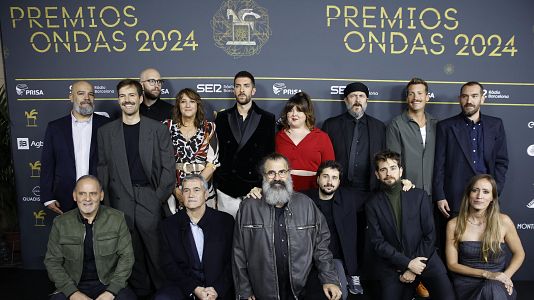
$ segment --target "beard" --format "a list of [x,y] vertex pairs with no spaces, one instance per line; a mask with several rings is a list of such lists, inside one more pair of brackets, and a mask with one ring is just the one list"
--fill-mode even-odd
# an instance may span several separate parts
[[[366,110],[367,106],[367,103],[365,103],[361,104],[357,102],[353,105],[348,104],[350,103],[346,103],[346,106],[349,113],[351,115],[355,118],[357,119],[361,118],[364,114]],[[359,106],[361,109],[357,112],[356,112],[351,109],[355,106]]]
[[144,97],[145,97],[150,100],[156,100],[160,97],[161,91],[162,90],[154,90],[153,92],[146,90],[144,90]]
[[464,105],[462,108],[463,112],[465,116],[469,117],[475,114],[479,111],[480,107],[480,105]]
[[[332,185],[325,185],[327,186],[322,187],[324,186],[319,186],[319,188],[322,194],[329,196],[334,194],[336,192],[337,188],[334,188],[333,187]],[[327,187],[331,187],[333,188],[331,191],[329,191],[325,189]]]
[[[237,96],[236,95],[236,100],[239,104],[244,105],[248,104],[251,101],[252,97],[253,96],[247,96],[246,94],[242,93]],[[240,95],[241,96],[244,95],[245,97],[245,99],[240,99]]]
[[82,106],[76,103],[74,103],[73,108],[76,112],[83,116],[87,116],[92,114],[94,111],[94,106],[92,103],[88,102],[83,102],[80,104],[90,104],[86,106]]
[[270,182],[264,179],[262,185],[264,198],[267,204],[274,206],[279,205],[284,205],[289,202],[293,192],[293,188],[291,176],[289,174],[286,180],[273,180]]

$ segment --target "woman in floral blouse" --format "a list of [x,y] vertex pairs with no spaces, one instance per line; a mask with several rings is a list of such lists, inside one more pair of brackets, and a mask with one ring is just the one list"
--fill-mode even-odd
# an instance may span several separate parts
[[203,105],[199,94],[195,91],[189,88],[185,88],[178,92],[176,99],[176,104],[173,109],[172,119],[168,119],[163,122],[169,129],[175,153],[176,165],[176,175],[177,181],[174,195],[179,202],[182,203],[182,194],[179,188],[182,180],[186,175],[192,173],[199,174],[204,177],[209,184],[209,194],[207,204],[209,206],[215,208],[216,204],[215,194],[211,179],[215,169],[219,166],[218,157],[218,142],[215,130],[215,123],[207,121],[205,117]]

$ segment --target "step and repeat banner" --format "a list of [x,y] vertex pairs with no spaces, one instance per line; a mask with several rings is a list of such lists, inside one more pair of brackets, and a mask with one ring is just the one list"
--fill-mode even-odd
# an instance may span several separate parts
[[[284,101],[298,91],[305,91],[313,97],[319,127],[326,118],[342,113],[345,109],[342,99],[344,86],[351,81],[363,81],[370,89],[368,113],[387,123],[403,110],[404,86],[414,76],[429,81],[431,101],[427,110],[441,119],[457,114],[460,110],[457,99],[461,83],[474,80],[484,83],[487,100],[481,111],[503,119],[507,134],[510,162],[506,186],[501,198],[503,210],[512,217],[527,252],[534,248],[534,69],[534,2],[526,0],[414,1],[264,1],[260,0],[194,1],[155,0],[151,1],[24,1],[4,0],[0,5],[1,31],[12,128],[12,138],[22,239],[23,262],[26,268],[41,268],[49,230],[54,214],[40,204],[40,156],[47,122],[68,114],[71,107],[68,97],[71,82],[85,78],[95,85],[97,111],[116,117],[120,111],[116,102],[116,83],[123,78],[138,78],[141,69],[152,67],[158,69],[165,80],[161,98],[172,103],[179,89],[190,87],[199,92],[206,104],[207,115],[213,119],[214,112],[233,105],[233,75],[240,70],[248,70],[256,76],[257,88],[255,99],[261,107],[279,115]],[[527,259],[516,279],[533,280],[534,259],[527,253]]]

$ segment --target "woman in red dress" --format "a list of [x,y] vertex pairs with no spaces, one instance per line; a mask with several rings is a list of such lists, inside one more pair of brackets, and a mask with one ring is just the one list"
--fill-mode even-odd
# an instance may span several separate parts
[[290,172],[293,182],[294,191],[303,191],[308,189],[317,188],[316,177],[316,171],[321,163],[328,160],[335,160],[333,147],[329,137],[326,133],[315,127],[315,120],[313,104],[309,96],[303,92],[299,92],[290,98],[286,103],[281,116],[281,125],[284,127],[276,134],[275,141],[275,148],[277,152],[287,157],[289,161],[291,170]]

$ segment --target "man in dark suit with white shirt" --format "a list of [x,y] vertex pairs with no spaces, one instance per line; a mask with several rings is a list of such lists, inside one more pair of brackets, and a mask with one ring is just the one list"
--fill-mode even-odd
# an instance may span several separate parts
[[193,297],[199,299],[234,299],[233,291],[231,257],[234,220],[229,214],[215,210],[207,206],[208,186],[204,178],[197,174],[190,174],[183,179],[181,187],[183,194],[185,208],[164,220],[161,225],[162,268],[167,278],[167,285],[159,291],[154,300],[177,300]]
[[96,136],[98,128],[110,120],[105,117],[94,113],[94,101],[95,97],[93,85],[86,81],[77,81],[72,84],[69,98],[72,104],[72,110],[68,115],[50,122],[47,126],[44,141],[44,145],[41,156],[40,190],[41,194],[40,199],[43,204],[54,212],[61,214],[76,207],[72,199],[72,193],[77,179],[85,175],[96,175],[96,167],[98,159],[97,150],[97,140]]

